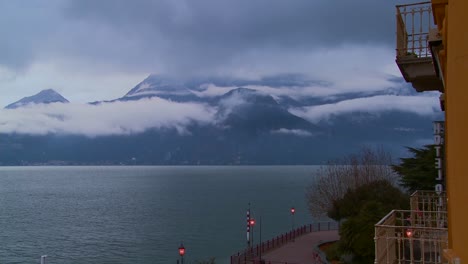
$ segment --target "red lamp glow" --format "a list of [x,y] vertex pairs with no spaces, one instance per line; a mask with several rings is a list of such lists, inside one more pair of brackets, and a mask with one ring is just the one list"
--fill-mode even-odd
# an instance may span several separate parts
[[249,221],[250,226],[254,226],[255,224],[255,219],[250,219],[250,223]]
[[410,238],[413,236],[413,231],[411,229],[407,229],[406,232],[405,231],[407,237]]
[[295,214],[295,208],[293,206],[291,209],[291,214]]
[[184,256],[185,252],[185,248],[182,243],[181,244],[178,249],[179,250],[179,254],[182,258]]

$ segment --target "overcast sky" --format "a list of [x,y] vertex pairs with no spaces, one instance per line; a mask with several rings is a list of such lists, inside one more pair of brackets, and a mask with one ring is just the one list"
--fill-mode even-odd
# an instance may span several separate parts
[[117,98],[124,94],[151,73],[163,73],[182,77],[194,75],[222,75],[250,78],[279,73],[305,73],[316,79],[340,83],[354,77],[353,81],[373,85],[386,80],[389,75],[400,76],[394,61],[395,5],[403,1],[387,0],[188,0],[36,0],[20,1],[0,0],[0,86],[1,92],[0,105],[4,106],[25,96],[31,95],[48,88],[55,89],[69,100],[76,103]]

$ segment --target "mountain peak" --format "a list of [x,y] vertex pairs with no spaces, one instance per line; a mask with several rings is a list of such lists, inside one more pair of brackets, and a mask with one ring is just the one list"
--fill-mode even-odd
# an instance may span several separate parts
[[22,98],[22,99],[11,104],[10,104],[4,108],[9,109],[13,109],[17,108],[22,107],[29,104],[41,104],[58,103],[56,102],[64,103],[68,103],[70,102],[53,89],[45,89],[36,94],[32,96]]
[[127,93],[125,97],[140,95],[145,94],[171,93],[178,92],[188,92],[186,87],[185,87],[183,82],[177,79],[166,76],[151,74]]

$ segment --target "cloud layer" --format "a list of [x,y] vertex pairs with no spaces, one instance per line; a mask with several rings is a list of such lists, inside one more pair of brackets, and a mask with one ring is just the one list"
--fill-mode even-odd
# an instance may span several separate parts
[[308,120],[313,123],[316,123],[328,119],[332,116],[336,116],[344,114],[356,112],[379,113],[389,111],[398,111],[414,113],[420,115],[430,116],[434,115],[440,111],[440,106],[436,97],[430,96],[408,96],[382,95],[341,101],[336,103],[305,107],[301,108],[295,108],[288,110],[292,113]]
[[21,108],[8,110],[6,109],[0,110],[0,133],[17,133],[41,135],[52,133],[65,134],[85,135],[90,137],[108,135],[124,135],[143,132],[148,129],[175,128],[181,134],[187,133],[186,126],[194,122],[205,123],[213,121],[214,110],[202,104],[188,103],[177,103],[155,98],[136,101],[110,103],[98,105],[64,104],[59,103],[44,105],[31,105]]
[[[180,103],[169,101],[155,97],[136,101],[105,103],[97,105],[81,104],[63,104],[59,103],[49,104],[28,105],[21,108],[0,110],[0,133],[13,133],[43,135],[51,133],[81,135],[92,137],[110,135],[126,135],[144,132],[149,129],[158,129],[171,128],[175,129],[181,134],[190,134],[187,126],[194,123],[203,124],[217,124],[237,107],[246,103],[245,98],[234,92],[233,95],[220,101],[218,108],[200,103]],[[363,112],[377,114],[392,111],[398,111],[418,114],[424,116],[434,116],[440,112],[437,97],[430,94],[426,95],[409,96],[383,95],[345,100],[336,103],[294,108],[289,109],[290,112],[311,122],[316,123],[334,116]],[[270,132],[274,134],[286,134],[305,137],[314,135],[304,130],[284,128]],[[404,127],[396,130],[406,131]]]

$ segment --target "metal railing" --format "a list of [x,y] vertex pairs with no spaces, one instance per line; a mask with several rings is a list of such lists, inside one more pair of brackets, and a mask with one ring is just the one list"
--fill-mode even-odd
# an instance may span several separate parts
[[436,27],[433,19],[431,3],[430,1],[424,2],[396,6],[396,23],[397,31],[396,54],[397,58],[427,58],[432,56],[428,42],[429,34],[430,30]]
[[447,212],[447,199],[446,192],[437,193],[434,191],[424,191],[418,190],[413,193],[410,197],[411,210],[418,211],[438,211]]
[[389,264],[397,263],[420,264],[446,263],[443,259],[443,250],[447,248],[448,244],[447,221],[447,213],[439,211],[423,211],[401,210],[393,210],[375,225],[375,263],[378,264],[384,263]]
[[[266,253],[282,246],[289,242],[293,241],[297,238],[303,235],[314,232],[337,230],[339,229],[339,224],[336,222],[320,222],[316,223],[302,226],[289,232],[282,234],[271,239],[246,249],[230,257],[230,263],[233,264],[258,264],[262,263],[269,264],[267,263],[276,264],[295,264],[292,262],[280,262],[266,261],[262,262],[259,257]],[[323,263],[318,253],[316,263]]]

